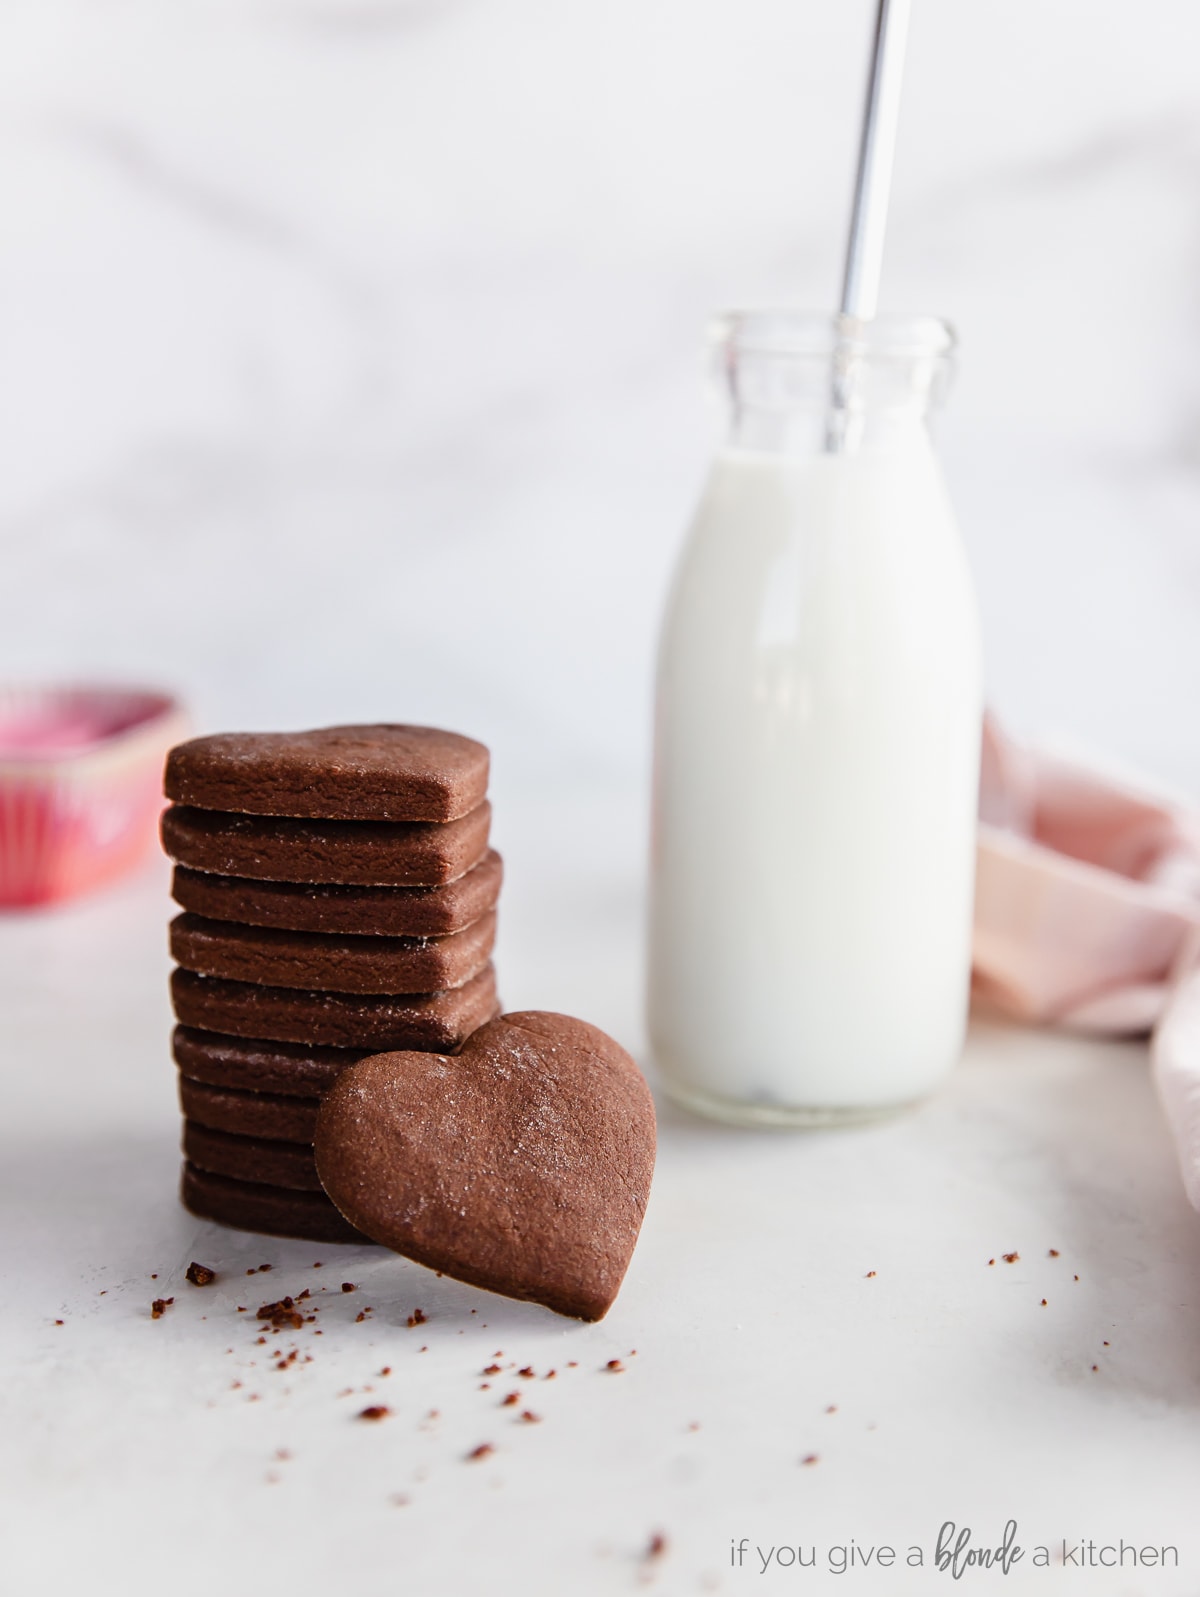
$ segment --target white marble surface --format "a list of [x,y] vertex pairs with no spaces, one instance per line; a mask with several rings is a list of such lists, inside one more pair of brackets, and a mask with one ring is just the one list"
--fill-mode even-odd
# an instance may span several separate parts
[[[0,8],[0,537],[0,671],[11,676],[99,673],[175,684],[204,728],[390,717],[461,726],[493,745],[498,838],[510,865],[499,963],[507,1002],[581,1012],[636,1047],[650,658],[663,584],[717,424],[700,395],[699,333],[708,310],[735,302],[828,304],[837,276],[870,5],[758,0],[555,5],[537,0],[42,0]],[[0,923],[5,1231],[5,1572],[18,1592],[208,1590],[294,1577],[379,1592],[718,1590],[755,1580],[826,1590],[835,1577],[730,1572],[727,1541],[929,1540],[944,1517],[996,1536],[1011,1513],[1027,1537],[1144,1537],[1180,1545],[1180,1572],[1014,1572],[1007,1585],[1097,1593],[1196,1593],[1197,1226],[1181,1195],[1138,1050],[985,1029],[950,1092],[913,1120],[845,1137],[758,1140],[665,1118],[661,1166],[645,1237],[617,1311],[591,1331],[490,1302],[482,1338],[469,1294],[387,1260],[326,1264],[369,1289],[369,1326],[331,1307],[318,1358],[291,1376],[251,1369],[233,1273],[208,1296],[178,1282],[193,1254],[228,1271],[271,1259],[256,1301],[305,1280],[312,1250],[214,1233],[176,1211],[161,870],[68,912]],[[1200,408],[1197,260],[1200,11],[1189,2],[918,0],[884,301],[949,315],[961,330],[963,368],[940,434],[983,600],[993,701],[1017,729],[1102,752],[1198,796]],[[507,1430],[472,1376],[495,1346],[539,1368],[577,1356],[581,1368],[539,1391],[543,1425]],[[395,1418],[372,1430],[335,1394],[391,1360]],[[870,1569],[833,1587],[925,1595],[946,1577]],[[398,1322],[418,1302],[432,1313],[423,1357]],[[487,1466],[463,1466],[462,1451],[487,1438],[499,1447]],[[178,1286],[174,1311],[151,1323],[149,1298]],[[658,1528],[670,1551],[648,1567],[637,1556]],[[619,1379],[595,1366],[639,1347]]]
[[[454,1284],[381,1252],[252,1238],[191,1219],[172,1201],[177,1164],[173,1073],[166,1057],[165,873],[157,868],[116,893],[60,915],[0,924],[6,1042],[0,1121],[0,1343],[6,1380],[0,1460],[5,1590],[25,1596],[304,1588],[384,1594],[711,1592],[794,1589],[798,1571],[756,1572],[754,1547],[816,1546],[824,1576],[806,1571],[799,1589],[923,1596],[951,1583],[931,1567],[939,1526],[951,1519],[993,1544],[1013,1516],[1028,1552],[1002,1589],[1191,1597],[1198,1585],[1200,1226],[1184,1199],[1139,1046],[1088,1043],[979,1025],[952,1085],[920,1114],[863,1131],[798,1137],[710,1129],[662,1106],[659,1168],[642,1239],[621,1296],[605,1322],[588,1328]],[[1177,1546],[1179,1569],[1104,1571],[1031,1566],[1037,1544],[1060,1554],[1062,1542]],[[631,973],[601,917],[571,951],[583,966],[577,1008],[597,1015]],[[307,1287],[319,1296],[319,1325],[256,1344],[258,1305]],[[829,1548],[921,1547],[926,1566],[829,1572]],[[544,991],[548,940],[508,938],[505,988]],[[192,1258],[220,1271],[203,1291],[182,1279]],[[730,1568],[730,1539],[745,1537],[749,1563]],[[393,1409],[377,1424],[354,1417],[370,1402]],[[154,1296],[176,1299],[160,1320],[149,1317]],[[294,1346],[313,1362],[273,1367]],[[482,1463],[465,1456],[484,1441],[496,1451]],[[667,1550],[644,1558],[656,1533]]]

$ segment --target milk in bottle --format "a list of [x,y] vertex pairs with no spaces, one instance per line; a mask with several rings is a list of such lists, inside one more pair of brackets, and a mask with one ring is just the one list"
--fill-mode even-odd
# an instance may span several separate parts
[[[849,346],[832,319],[766,314],[727,317],[720,326],[720,357],[734,407],[733,437],[715,461],[676,574],[661,638],[657,689],[648,997],[652,1050],[669,1091],[701,1112],[746,1123],[818,1123],[883,1113],[920,1099],[953,1066],[961,1049],[967,1007],[981,705],[980,638],[972,582],[926,422],[946,380],[953,337],[940,321],[878,317]],[[835,377],[849,406],[830,422]]]

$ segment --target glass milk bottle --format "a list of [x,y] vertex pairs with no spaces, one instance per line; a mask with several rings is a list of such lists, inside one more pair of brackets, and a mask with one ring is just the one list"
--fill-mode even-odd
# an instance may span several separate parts
[[785,313],[731,314],[717,325],[719,357],[732,405],[732,435],[711,470],[674,579],[661,638],[657,688],[648,996],[651,1045],[667,1090],[697,1111],[736,1123],[806,1125],[873,1117],[918,1101],[949,1071],[961,1052],[967,1010],[982,698],[979,626],[971,578],[927,424],[948,378],[954,335],[937,319],[882,317],[840,332],[836,319]]

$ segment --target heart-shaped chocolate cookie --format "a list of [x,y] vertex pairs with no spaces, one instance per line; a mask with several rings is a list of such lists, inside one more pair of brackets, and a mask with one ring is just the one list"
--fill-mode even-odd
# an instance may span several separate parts
[[322,1102],[314,1141],[318,1171],[327,1194],[353,1225],[376,1241],[430,1268],[497,1293],[538,1302],[560,1313],[586,1320],[600,1319],[613,1302],[633,1252],[651,1184],[655,1151],[655,1115],[649,1088],[633,1060],[608,1035],[583,1022],[554,1013],[526,1012],[504,1015],[475,1031],[455,1057],[416,1051],[366,1057],[342,1072]]

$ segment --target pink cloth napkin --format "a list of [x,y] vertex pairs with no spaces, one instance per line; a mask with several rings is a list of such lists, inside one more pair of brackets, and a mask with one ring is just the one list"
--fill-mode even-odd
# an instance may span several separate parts
[[974,988],[992,1004],[1021,1019],[1102,1034],[1153,1034],[1152,1055],[1157,1086],[1173,1132],[1189,1199],[1200,1210],[1200,814],[1091,770],[1014,744],[990,720],[985,729],[980,805],[974,951]]

